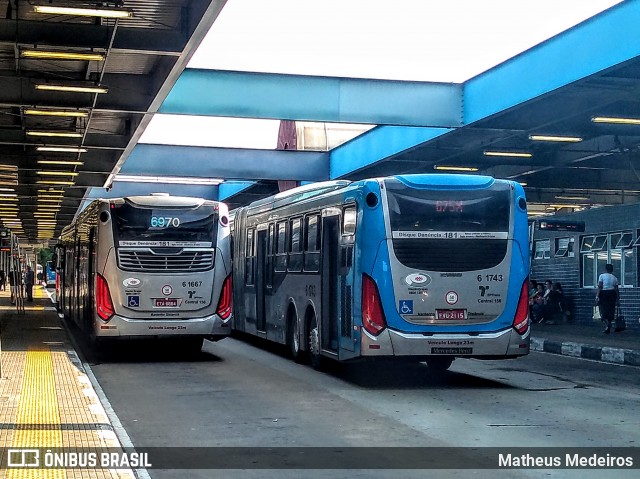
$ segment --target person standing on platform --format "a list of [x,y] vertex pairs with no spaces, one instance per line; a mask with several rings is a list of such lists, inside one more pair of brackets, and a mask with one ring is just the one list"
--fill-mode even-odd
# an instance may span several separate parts
[[16,271],[12,269],[9,273],[9,282],[11,294],[11,303],[12,305],[16,303],[18,296],[18,289],[20,286],[21,279],[21,275]]
[[606,328],[603,332],[608,335],[611,329],[611,325],[615,316],[615,310],[616,304],[619,298],[619,292],[618,288],[619,284],[617,277],[613,273],[613,264],[606,264],[605,269],[606,272],[601,274],[598,279],[598,289],[596,297],[596,303],[598,304],[602,320],[607,322]]
[[34,272],[30,266],[27,266],[25,277],[25,287],[26,299],[29,303],[33,301],[32,290],[34,285],[35,279]]
[[4,270],[0,270],[0,290],[2,291],[6,291],[6,274]]

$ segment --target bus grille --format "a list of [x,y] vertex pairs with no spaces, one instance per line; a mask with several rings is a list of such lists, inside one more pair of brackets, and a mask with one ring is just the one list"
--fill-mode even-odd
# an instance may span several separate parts
[[182,251],[176,254],[159,254],[147,249],[128,250],[118,249],[118,258],[121,269],[130,271],[151,272],[186,272],[205,271],[211,269],[214,265],[214,250],[198,251]]
[[474,240],[411,239],[393,239],[393,245],[396,258],[404,265],[413,269],[441,272],[461,272],[487,269],[495,266],[502,262],[506,254],[508,240],[500,239]]

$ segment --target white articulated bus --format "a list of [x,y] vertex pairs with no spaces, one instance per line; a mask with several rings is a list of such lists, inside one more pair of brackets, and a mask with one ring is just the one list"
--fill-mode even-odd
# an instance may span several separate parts
[[204,338],[216,340],[226,337],[230,332],[230,320],[232,316],[232,297],[229,219],[227,207],[223,203],[196,198],[156,194],[152,195],[93,201],[69,226],[63,229],[57,255],[60,288],[58,306],[63,315],[85,330],[95,344],[109,339],[146,336],[175,338],[183,349],[194,351],[200,349]]

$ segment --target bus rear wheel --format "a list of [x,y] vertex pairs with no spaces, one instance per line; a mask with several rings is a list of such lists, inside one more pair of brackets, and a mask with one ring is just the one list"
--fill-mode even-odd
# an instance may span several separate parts
[[454,359],[455,358],[441,357],[436,358],[430,358],[426,360],[426,362],[430,370],[434,372],[439,373],[444,372],[449,369]]
[[294,361],[299,363],[303,361],[304,357],[304,354],[301,348],[300,339],[299,322],[295,314],[289,316],[288,327],[288,342],[290,354]]

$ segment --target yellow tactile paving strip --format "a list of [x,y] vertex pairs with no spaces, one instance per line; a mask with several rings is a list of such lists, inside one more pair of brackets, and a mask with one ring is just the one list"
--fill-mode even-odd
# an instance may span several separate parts
[[[68,340],[61,330],[55,327],[57,323],[56,313],[43,305],[44,301],[35,301],[48,296],[36,285],[33,296],[36,304],[27,306],[26,315],[17,315],[14,307],[9,307],[9,294],[0,291],[0,316],[3,325],[9,324],[2,331],[2,374],[0,384],[0,456],[9,448],[29,447],[34,448],[61,447],[68,452],[77,449],[96,449],[119,446],[106,415]],[[43,479],[104,478],[133,478],[132,472],[101,469],[51,469],[13,468],[0,471],[0,478],[12,479],[33,478]],[[20,334],[20,338],[11,337]],[[49,347],[48,343],[57,345]]]

